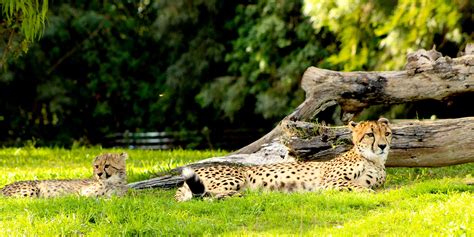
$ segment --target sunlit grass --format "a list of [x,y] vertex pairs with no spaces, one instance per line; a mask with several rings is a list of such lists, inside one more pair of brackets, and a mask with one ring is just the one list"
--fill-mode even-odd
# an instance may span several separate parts
[[[8,236],[23,235],[29,236],[74,235],[105,236],[128,235],[253,235],[364,236],[396,235],[405,236],[449,235],[458,236],[474,234],[474,186],[466,184],[465,180],[473,177],[474,163],[456,166],[440,168],[389,168],[386,186],[374,193],[359,193],[333,192],[292,194],[248,192],[241,198],[232,198],[221,201],[210,201],[194,200],[184,203],[177,203],[173,200],[174,190],[132,190],[123,198],[100,199],[77,197],[66,197],[50,199],[20,199],[0,198],[0,235]],[[94,156],[107,151],[118,152],[123,151],[95,149],[0,149],[0,187],[10,182],[27,179],[72,178],[86,178],[91,176],[91,163]],[[126,163],[129,182],[150,178],[159,172],[196,160],[226,154],[221,151],[147,151],[127,150],[130,156]]]

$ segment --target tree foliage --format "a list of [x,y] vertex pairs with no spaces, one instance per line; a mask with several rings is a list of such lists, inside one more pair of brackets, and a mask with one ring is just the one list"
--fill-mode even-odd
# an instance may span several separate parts
[[0,39],[0,48],[2,52],[2,57],[0,60],[0,70],[10,56],[15,56],[20,55],[21,51],[26,52],[30,44],[34,41],[39,39],[43,33],[48,9],[48,0],[37,1],[27,0],[0,0],[2,25],[0,23],[0,32],[2,36]]
[[406,53],[422,48],[430,48],[434,46],[443,47],[447,44],[462,45],[472,38],[472,31],[463,30],[461,23],[462,14],[461,9],[472,7],[472,4],[462,0],[457,1],[441,0],[430,1],[422,0],[377,1],[369,0],[332,0],[328,1],[310,0],[305,0],[304,11],[310,17],[316,30],[328,29],[337,39],[339,44],[327,60],[331,65],[338,65],[345,70],[390,70],[399,69],[404,65]]
[[[27,37],[43,35],[39,42],[30,44],[29,53],[9,62],[9,67],[0,74],[0,140],[16,144],[26,139],[39,138],[39,144],[70,144],[76,140],[87,140],[93,143],[99,142],[106,134],[125,131],[187,130],[212,132],[235,128],[270,128],[303,100],[304,95],[299,86],[301,75],[311,65],[336,70],[367,70],[400,69],[406,53],[415,49],[437,47],[438,51],[454,56],[472,36],[472,3],[465,0],[449,1],[437,0],[433,2],[404,0],[384,2],[374,1],[318,1],[314,0],[296,1],[264,0],[253,1],[155,0],[129,1],[73,1],[61,0],[49,5],[47,1],[33,1],[43,23],[45,15],[42,10],[49,7],[46,27]],[[8,19],[17,19],[15,14],[8,15],[13,2],[27,4],[26,0],[18,1],[2,0],[2,37],[12,30],[26,39],[26,34],[21,33],[19,22],[12,25]],[[24,38],[14,38],[13,42],[20,46]],[[41,29],[31,26],[24,29]]]
[[237,6],[234,19],[228,22],[228,26],[236,30],[238,34],[236,38],[232,40],[232,47],[225,56],[228,67],[226,77],[217,78],[205,86],[197,98],[203,106],[213,106],[216,110],[221,111],[226,118],[233,119],[238,112],[245,106],[253,108],[253,113],[262,115],[266,119],[276,119],[280,118],[301,102],[304,96],[299,87],[299,81],[302,74],[307,67],[318,64],[328,54],[322,45],[323,41],[318,41],[319,36],[309,24],[309,19],[301,14],[302,2],[269,0],[270,1],[260,1],[255,4],[241,4]]

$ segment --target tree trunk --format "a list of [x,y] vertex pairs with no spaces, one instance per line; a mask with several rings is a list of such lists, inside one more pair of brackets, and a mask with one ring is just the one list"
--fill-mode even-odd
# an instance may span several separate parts
[[[382,104],[386,105],[413,102],[430,99],[441,100],[454,96],[474,92],[474,45],[468,45],[464,56],[456,58],[442,57],[440,52],[420,50],[408,55],[405,70],[401,71],[373,72],[339,72],[311,67],[307,69],[302,78],[302,87],[306,93],[306,99],[295,111],[284,118],[272,131],[253,143],[227,156],[211,158],[189,165],[193,167],[213,163],[250,164],[269,164],[281,162],[290,162],[296,159],[311,160],[322,160],[329,159],[351,148],[350,131],[344,127],[328,127],[306,122],[317,118],[319,113],[335,105],[341,106],[345,120],[351,119],[354,114],[371,105]],[[392,125],[394,133],[391,149],[386,165],[394,167],[432,167],[474,162],[474,116],[456,119],[446,119],[431,121],[394,121]],[[179,185],[182,181],[181,176],[164,176],[153,179],[130,184],[132,188],[168,187]],[[171,171],[177,174],[181,168],[179,167]]]

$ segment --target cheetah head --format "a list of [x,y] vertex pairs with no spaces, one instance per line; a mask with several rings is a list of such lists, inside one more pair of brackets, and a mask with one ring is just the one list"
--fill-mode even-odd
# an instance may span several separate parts
[[102,182],[106,181],[108,182],[112,182],[124,179],[126,172],[125,161],[128,157],[127,153],[124,152],[119,154],[113,153],[108,153],[97,156],[93,162],[94,176],[95,179]]
[[349,123],[349,127],[352,131],[352,139],[358,153],[367,159],[377,163],[385,164],[389,150],[392,137],[392,132],[388,120],[384,118],[381,118],[377,121],[367,121],[356,123],[352,121]]

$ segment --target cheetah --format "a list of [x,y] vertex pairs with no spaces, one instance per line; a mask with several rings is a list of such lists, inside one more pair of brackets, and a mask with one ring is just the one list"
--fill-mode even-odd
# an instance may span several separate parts
[[218,199],[240,194],[240,190],[251,189],[272,190],[286,192],[298,192],[323,190],[327,189],[365,191],[371,191],[375,188],[381,186],[385,181],[386,174],[385,169],[385,164],[390,147],[392,133],[388,119],[381,118],[377,121],[366,121],[358,123],[351,121],[348,125],[352,132],[353,148],[329,161],[319,161],[295,162],[254,166],[237,166],[221,165],[199,168],[195,170],[187,167],[183,169],[182,174],[185,182],[176,192],[175,199],[180,202],[186,201],[196,197],[205,197]]
[[26,181],[20,181],[7,185],[0,190],[0,194],[5,196],[20,197],[43,197],[45,198],[63,196],[72,194],[89,197],[97,197],[101,196],[110,197],[113,195],[122,196],[127,192],[126,174],[125,161],[129,154],[125,153],[117,154],[108,153],[97,156],[93,162],[93,171],[94,175],[92,179],[62,180],[48,180]]

